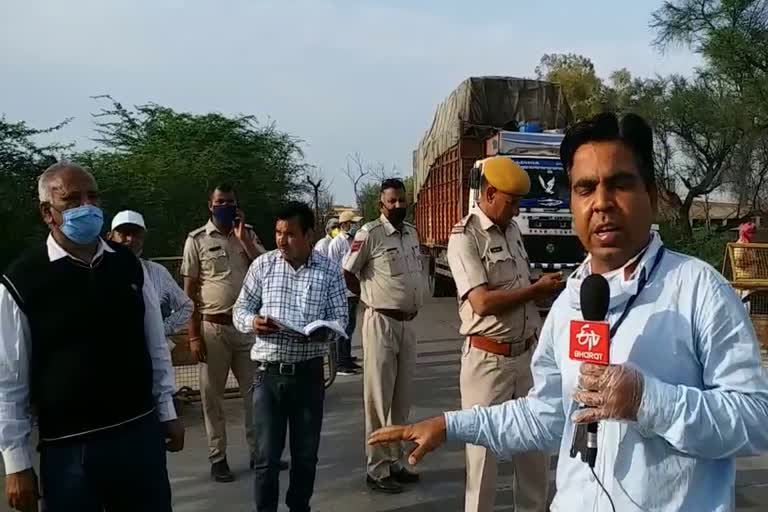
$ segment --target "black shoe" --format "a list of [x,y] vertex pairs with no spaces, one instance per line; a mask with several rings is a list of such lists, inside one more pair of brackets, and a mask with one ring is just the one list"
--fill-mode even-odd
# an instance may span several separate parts
[[[290,466],[287,460],[281,460],[279,465],[279,469],[280,471],[284,471],[288,470]],[[253,457],[250,459],[250,463],[249,466],[252,471],[255,467],[255,460]]]
[[351,368],[360,372],[362,372],[363,368],[359,365],[353,361],[351,361],[349,365],[345,365]]
[[354,368],[350,365],[343,365],[341,366],[337,366],[337,375],[348,376],[356,375],[360,372],[358,370]]
[[225,483],[232,482],[235,480],[235,476],[231,471],[225,458],[224,460],[217,462],[212,464],[211,469],[211,476],[216,482]]
[[367,474],[366,483],[368,488],[373,491],[388,494],[398,494],[403,492],[403,487],[390,476],[382,479],[375,479],[368,475]]
[[390,469],[390,476],[397,482],[401,484],[410,484],[417,483],[420,479],[420,475],[405,468],[401,468],[397,471]]

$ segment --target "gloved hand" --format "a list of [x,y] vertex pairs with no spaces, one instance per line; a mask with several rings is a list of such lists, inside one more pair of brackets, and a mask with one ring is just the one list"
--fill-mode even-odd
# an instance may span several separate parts
[[636,421],[642,397],[644,386],[644,377],[640,371],[628,365],[599,365],[588,363],[583,363],[580,370],[579,385],[573,399],[589,408],[581,409],[573,416],[574,423],[590,423],[607,419]]

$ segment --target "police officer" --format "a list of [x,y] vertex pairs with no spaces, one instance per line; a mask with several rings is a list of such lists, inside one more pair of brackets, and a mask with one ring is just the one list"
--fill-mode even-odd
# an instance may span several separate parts
[[[406,211],[406,194],[403,182],[397,179],[388,179],[383,182],[380,189],[381,218],[363,226],[356,234],[343,265],[348,288],[357,295],[366,306],[361,329],[364,357],[364,402],[366,422],[366,439],[374,431],[384,426],[402,423],[408,417],[411,404],[411,390],[416,354],[416,339],[410,324],[423,302],[424,276],[419,255],[419,238],[414,226],[404,222]],[[367,485],[371,490],[392,494],[402,492],[402,484],[418,482],[419,476],[407,464],[402,442],[381,446],[367,446]]]
[[251,228],[245,224],[242,211],[238,208],[236,193],[230,185],[219,185],[209,194],[210,219],[206,225],[190,233],[185,244],[181,273],[184,277],[185,290],[194,303],[194,312],[188,328],[190,350],[199,363],[199,377],[212,477],[217,482],[229,482],[235,480],[226,460],[226,424],[222,401],[230,368],[237,379],[244,402],[246,435],[251,455],[255,448],[250,388],[253,377],[254,367],[250,357],[252,339],[235,330],[232,319],[232,308],[240,292],[249,264],[265,250]]
[[[447,256],[459,297],[460,333],[467,337],[463,348],[460,381],[462,407],[488,406],[526,395],[532,386],[531,357],[541,323],[534,299],[548,297],[562,286],[560,273],[547,274],[531,285],[529,263],[518,226],[512,219],[519,213],[520,200],[530,189],[529,175],[508,157],[491,157],[481,162],[481,187],[479,203],[453,229],[449,240]],[[482,447],[466,445],[466,483],[465,512],[490,512],[494,507],[498,464],[492,454]],[[536,452],[516,456],[513,460],[516,482],[514,499],[516,512],[542,512],[546,508],[548,477],[548,455]]]

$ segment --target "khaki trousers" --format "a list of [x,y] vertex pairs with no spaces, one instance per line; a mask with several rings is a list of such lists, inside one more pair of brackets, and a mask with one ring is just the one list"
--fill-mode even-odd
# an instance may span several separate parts
[[[370,308],[365,308],[362,325],[364,399],[366,427],[366,440],[373,431],[383,427],[407,422],[412,400],[412,385],[416,355],[416,339],[409,322],[401,322],[383,315]],[[392,443],[387,445],[369,446],[366,441],[367,471],[372,478],[381,479],[390,476],[390,468],[397,469],[407,465],[403,443]]]
[[232,326],[226,326],[203,321],[202,332],[207,354],[207,362],[198,364],[202,406],[209,449],[209,458],[212,464],[225,459],[227,442],[226,429],[226,420],[223,409],[223,397],[230,368],[238,382],[244,405],[246,438],[251,454],[255,448],[255,439],[253,429],[253,412],[251,387],[253,380],[255,366],[250,357],[252,342],[249,337],[239,332]]
[[[526,396],[532,385],[532,377],[530,368],[532,349],[517,357],[497,356],[473,347],[466,340],[463,350],[460,377],[462,408],[467,409],[476,405],[483,406],[495,405],[511,399]],[[549,476],[549,456],[540,452],[528,452],[513,457],[514,475],[513,492],[515,512],[544,512],[546,508]],[[494,508],[497,478],[497,460],[485,447],[466,445],[466,475],[465,512],[491,512]]]

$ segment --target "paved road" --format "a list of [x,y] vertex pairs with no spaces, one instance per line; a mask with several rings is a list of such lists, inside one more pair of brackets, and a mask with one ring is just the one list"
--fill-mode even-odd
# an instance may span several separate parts
[[[323,512],[450,512],[462,510],[463,496],[464,460],[462,446],[448,446],[427,457],[422,466],[422,483],[397,496],[371,495],[364,485],[365,465],[363,448],[362,379],[357,377],[339,377],[328,393],[313,510]],[[187,447],[183,453],[169,457],[176,512],[231,511],[251,511],[251,489],[240,407],[235,399],[226,403],[229,416],[230,463],[239,480],[230,484],[214,484],[208,477],[205,442],[199,405],[191,405],[184,409],[183,416],[188,428]],[[458,380],[460,339],[457,334],[458,324],[453,300],[441,299],[427,305],[415,323],[419,337],[414,418],[422,418],[459,406]],[[737,512],[756,512],[768,508],[768,457],[740,460],[737,478]],[[512,511],[510,466],[502,464],[496,510]],[[284,498],[287,482],[287,473],[281,475],[281,493]],[[8,510],[0,506],[0,512]]]

